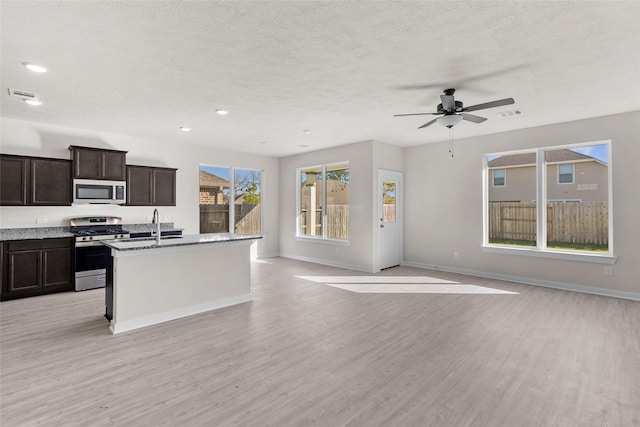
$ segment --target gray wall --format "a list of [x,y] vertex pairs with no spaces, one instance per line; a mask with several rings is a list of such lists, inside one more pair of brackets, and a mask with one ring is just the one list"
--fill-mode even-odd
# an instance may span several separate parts
[[[637,217],[640,206],[640,173],[636,163],[640,157],[640,111],[623,114],[565,123],[459,140],[455,141],[455,158],[447,157],[445,142],[408,148],[404,150],[405,183],[405,236],[404,261],[413,265],[436,266],[462,271],[477,272],[556,284],[565,284],[585,288],[596,288],[608,291],[633,293],[640,297],[640,222]],[[603,264],[491,253],[482,250],[482,177],[483,157],[484,153],[604,140],[612,139],[611,162],[613,169],[613,221],[614,233],[613,246],[617,261],[613,268],[613,276],[605,276]],[[454,252],[458,252],[460,257],[454,258]]]
[[[377,212],[376,208],[377,196],[377,169],[402,170],[402,149],[376,141],[366,141],[280,158],[281,207],[280,212],[280,254],[283,256],[364,271],[376,271],[377,255]],[[351,177],[350,184],[350,232],[349,247],[320,241],[301,240],[296,238],[296,168],[340,162],[347,160],[350,164]]]
[[[640,294],[640,223],[637,219],[640,206],[640,172],[636,164],[640,156],[640,111],[623,114],[459,140],[455,140],[455,158],[448,157],[446,142],[405,148],[374,141],[367,141],[278,159],[186,144],[182,141],[153,141],[124,135],[104,133],[2,118],[1,153],[68,158],[68,144],[127,150],[129,163],[179,168],[177,207],[162,208],[162,215],[169,215],[175,224],[191,234],[198,233],[198,163],[227,165],[263,170],[264,239],[259,244],[258,256],[281,255],[366,271],[376,271],[378,244],[376,213],[378,169],[404,171],[404,261],[412,265],[433,266],[532,281],[565,284],[577,287]],[[613,276],[604,276],[602,264],[489,253],[482,250],[482,158],[485,153],[603,140],[612,139],[614,252],[619,257],[613,268]],[[296,240],[296,167],[346,161],[351,163],[351,232],[350,247]],[[150,209],[142,207],[120,207],[73,206],[69,207],[0,207],[0,228],[35,227],[37,218],[48,218],[46,226],[65,225],[70,217],[98,214],[121,215],[127,222],[146,222],[150,216]]]

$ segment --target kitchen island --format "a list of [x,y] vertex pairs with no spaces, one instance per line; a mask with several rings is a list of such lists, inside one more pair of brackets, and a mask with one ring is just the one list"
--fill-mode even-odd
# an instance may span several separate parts
[[110,331],[115,334],[252,300],[250,289],[250,245],[262,237],[231,234],[206,234],[164,238],[159,242],[154,239],[111,241],[102,243],[111,249],[110,266],[107,270],[106,303],[106,316],[110,321]]

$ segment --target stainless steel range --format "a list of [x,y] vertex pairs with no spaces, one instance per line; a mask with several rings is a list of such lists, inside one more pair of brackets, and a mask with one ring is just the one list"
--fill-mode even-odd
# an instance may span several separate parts
[[125,239],[130,237],[129,232],[122,229],[122,218],[110,216],[102,216],[98,217],[88,217],[74,218],[70,220],[70,230],[75,236],[75,290],[79,291],[104,287],[106,283],[106,270],[111,250],[99,242],[106,240]]

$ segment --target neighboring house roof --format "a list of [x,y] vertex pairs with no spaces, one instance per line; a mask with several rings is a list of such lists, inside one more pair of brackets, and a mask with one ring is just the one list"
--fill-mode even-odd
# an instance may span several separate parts
[[[490,168],[495,167],[534,165],[536,162],[536,152],[529,152],[510,155],[504,155],[492,160],[487,163]],[[591,160],[598,161],[596,158],[567,149],[559,149],[546,151],[546,161],[550,163]]]
[[199,181],[200,187],[223,187],[228,188],[230,182],[213,174],[200,170],[199,173]]
[[536,162],[536,152],[530,153],[525,153],[510,155],[504,155],[492,160],[488,162],[488,167],[503,167],[507,166],[530,165],[534,165]]

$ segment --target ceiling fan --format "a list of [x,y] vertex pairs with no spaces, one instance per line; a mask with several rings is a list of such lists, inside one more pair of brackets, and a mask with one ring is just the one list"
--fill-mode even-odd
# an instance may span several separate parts
[[437,106],[437,112],[433,113],[420,113],[400,114],[394,115],[394,117],[424,115],[441,115],[441,116],[426,123],[418,128],[419,129],[429,126],[437,122],[443,126],[451,128],[463,120],[469,121],[475,123],[481,123],[487,120],[486,118],[466,113],[468,112],[507,105],[514,104],[513,98],[507,98],[490,102],[464,107],[462,102],[454,99],[455,89],[452,88],[444,90],[444,95],[440,95],[442,103]]

